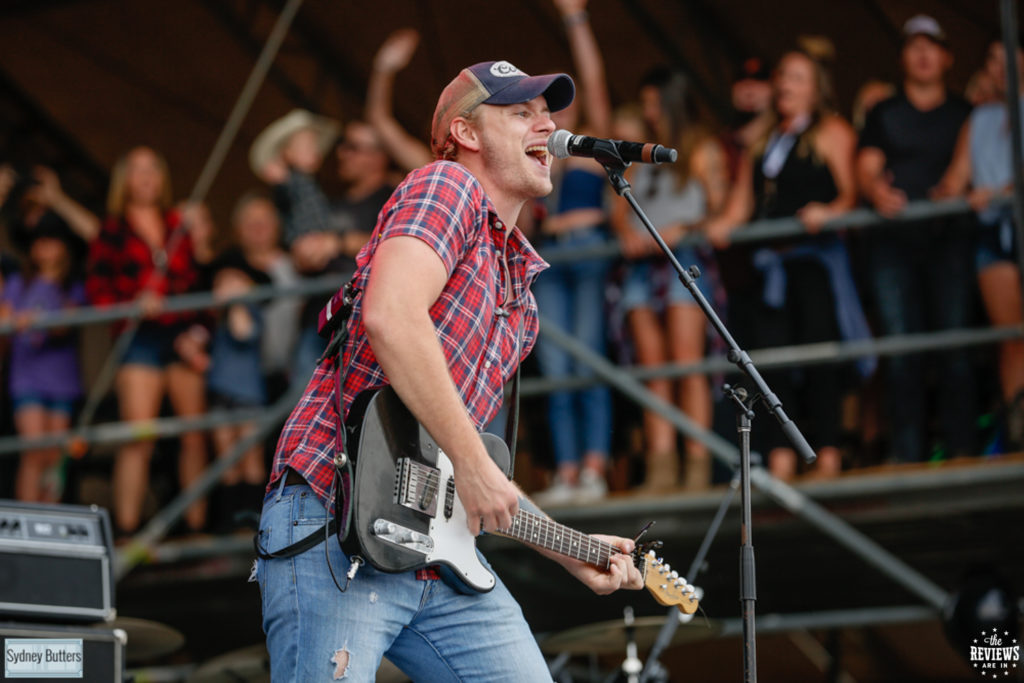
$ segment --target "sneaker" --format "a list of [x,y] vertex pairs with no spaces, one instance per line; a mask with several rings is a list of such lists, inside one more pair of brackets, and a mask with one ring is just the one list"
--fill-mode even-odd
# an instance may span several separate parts
[[603,499],[607,495],[608,489],[606,478],[602,473],[592,469],[584,468],[580,474],[575,498],[576,502],[591,502]]
[[556,475],[553,483],[550,487],[531,496],[535,503],[542,507],[555,506],[564,506],[573,502],[576,494],[576,487]]

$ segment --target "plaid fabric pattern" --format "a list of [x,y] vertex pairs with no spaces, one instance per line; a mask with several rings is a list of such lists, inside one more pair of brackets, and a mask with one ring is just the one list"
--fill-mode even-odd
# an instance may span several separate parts
[[[166,228],[165,245],[175,246],[171,253],[152,249],[131,227],[123,217],[108,217],[98,236],[90,245],[88,271],[85,284],[87,297],[92,304],[100,306],[134,301],[145,286],[163,296],[183,294],[196,289],[200,282],[200,274],[194,259],[192,242],[176,211],[169,211],[163,216]],[[193,312],[161,314],[155,321],[162,325],[172,325],[198,321],[201,317]],[[114,329],[123,329],[125,323],[118,323]],[[165,261],[165,267],[162,273],[160,267]]]
[[[546,264],[516,227],[508,235],[478,180],[457,162],[439,161],[412,172],[398,188],[382,210],[372,238],[357,257],[356,287],[365,289],[376,246],[389,237],[404,235],[420,238],[439,255],[449,274],[448,282],[430,311],[453,381],[476,426],[482,430],[501,407],[503,388],[519,361],[516,350],[520,322],[525,333],[521,357],[529,353],[536,339],[538,328],[536,303],[528,287]],[[334,507],[329,495],[332,480],[334,440],[338,421],[334,392],[337,374],[335,363],[322,363],[315,371],[301,399],[285,424],[276,451],[268,492],[289,466],[301,474],[328,509]],[[347,369],[343,395],[345,412],[360,392],[388,384],[364,333],[361,298],[356,302],[349,323],[350,336],[342,358]],[[506,281],[503,259],[507,262],[510,283]],[[499,305],[507,298],[509,302],[504,312]]]

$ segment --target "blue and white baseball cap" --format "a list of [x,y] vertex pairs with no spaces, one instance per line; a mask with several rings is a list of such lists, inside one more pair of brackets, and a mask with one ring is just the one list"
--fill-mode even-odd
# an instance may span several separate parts
[[575,98],[575,85],[567,74],[553,74],[530,76],[507,61],[502,60],[479,63],[464,69],[442,91],[433,117],[431,147],[436,156],[444,147],[450,134],[450,124],[455,117],[467,115],[480,104],[505,105],[527,102],[540,95],[545,96],[549,110],[553,112],[566,108]]

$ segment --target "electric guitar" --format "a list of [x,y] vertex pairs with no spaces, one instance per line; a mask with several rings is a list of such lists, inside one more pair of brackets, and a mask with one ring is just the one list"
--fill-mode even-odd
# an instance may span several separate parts
[[[446,581],[463,591],[487,592],[495,586],[497,580],[477,555],[474,536],[468,530],[467,515],[456,492],[452,463],[389,386],[377,391],[366,392],[354,403],[347,423],[354,426],[348,442],[355,466],[352,530],[357,536],[365,559],[382,572],[402,572],[438,564]],[[622,552],[613,545],[570,528],[529,510],[520,509],[509,527],[497,530],[497,534],[565,555],[607,571],[613,555]],[[650,549],[654,544],[638,544],[631,557],[644,578],[645,586],[660,604],[676,607],[690,615],[699,607],[693,588]],[[485,432],[481,436],[491,458],[508,477],[512,460],[502,439]]]

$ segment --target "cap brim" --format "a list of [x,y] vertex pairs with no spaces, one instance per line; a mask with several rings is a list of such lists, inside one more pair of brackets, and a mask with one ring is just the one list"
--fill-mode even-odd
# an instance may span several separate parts
[[948,48],[948,39],[944,36],[938,36],[932,33],[919,31],[904,34],[903,43],[905,45],[918,36],[926,38],[932,42],[942,47]]
[[483,103],[495,105],[508,105],[526,102],[544,94],[548,107],[551,112],[559,111],[569,106],[575,97],[575,87],[571,78],[565,74],[546,74],[548,75],[528,76],[491,95]]

